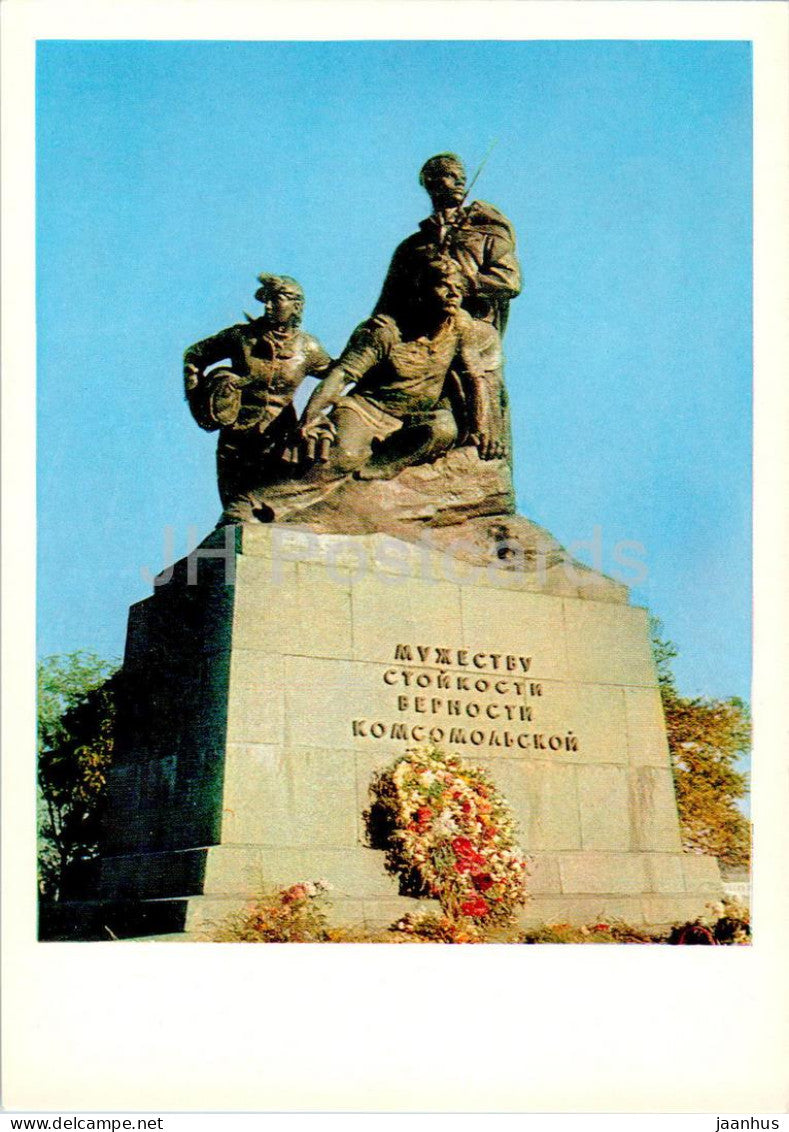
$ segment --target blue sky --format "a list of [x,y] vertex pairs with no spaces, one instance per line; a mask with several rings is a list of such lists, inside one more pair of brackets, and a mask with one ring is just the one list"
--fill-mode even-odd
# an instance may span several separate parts
[[39,650],[44,654],[84,649],[120,656],[128,605],[151,592],[140,571],[165,566],[165,528],[174,528],[178,557],[213,526],[218,513],[213,461],[216,438],[198,431],[181,397],[183,347],[254,310],[255,275],[264,270],[295,275],[308,292],[304,325],[335,355],[376,299],[392,250],[429,210],[416,173],[430,153],[454,149],[472,170],[495,138],[497,143],[473,192],[509,215],[518,234],[525,289],[512,306],[506,342],[507,379],[512,401],[519,509],[565,543],[598,541],[609,573],[623,539],[643,545],[647,575],[631,596],[652,609],[680,650],[675,672],[686,694],[750,696],[751,300],[751,60],[749,44],[730,42],[402,42],[289,43],[39,42],[37,71]]

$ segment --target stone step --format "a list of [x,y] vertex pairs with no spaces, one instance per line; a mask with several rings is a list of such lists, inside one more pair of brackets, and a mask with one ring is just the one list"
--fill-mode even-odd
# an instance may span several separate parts
[[241,895],[249,897],[306,880],[327,880],[336,898],[395,897],[399,894],[398,880],[385,871],[385,853],[367,847],[306,849],[241,845],[220,845],[195,849],[120,856],[103,859],[101,870],[101,896],[107,900],[131,900],[202,895]]
[[[250,899],[241,895],[225,895],[145,900],[134,902],[83,902],[65,903],[50,912],[41,925],[41,939],[51,941],[93,941],[210,942],[228,919],[250,907]],[[386,929],[407,913],[441,912],[437,901],[408,897],[390,896],[374,898],[341,898],[331,900],[326,909],[328,922],[333,926],[370,931]]]
[[719,890],[711,888],[706,892],[654,894],[638,894],[604,893],[592,895],[533,895],[518,916],[518,923],[526,929],[563,923],[576,926],[618,922],[639,928],[661,929],[674,924],[693,920],[704,913],[710,904],[714,904],[719,898]]
[[[65,903],[47,910],[41,919],[40,936],[41,940],[84,941],[210,942],[225,920],[249,907],[251,898],[237,895],[188,896],[131,902],[107,901]],[[575,925],[620,922],[636,927],[658,929],[696,918],[707,904],[718,898],[712,889],[709,893],[652,895],[601,894],[593,896],[533,896],[518,917],[520,927],[527,928],[563,923]],[[374,932],[385,930],[407,913],[441,912],[437,901],[398,896],[364,897],[339,897],[335,894],[328,902],[327,916],[331,926]]]
[[74,941],[107,942],[132,938],[182,933],[186,918],[187,900],[175,901],[126,902],[120,901],[94,901],[66,902],[43,909],[39,917],[39,939],[43,941],[69,942]]
[[117,940],[117,942],[124,943],[172,943],[201,942],[197,937],[191,936],[184,932],[159,935],[132,937]]

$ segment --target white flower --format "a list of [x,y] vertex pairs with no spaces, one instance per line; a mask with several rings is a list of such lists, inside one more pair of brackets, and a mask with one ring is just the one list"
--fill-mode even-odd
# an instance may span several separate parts
[[448,836],[458,834],[460,830],[457,823],[449,812],[445,810],[441,814],[432,824],[432,832],[436,834]]

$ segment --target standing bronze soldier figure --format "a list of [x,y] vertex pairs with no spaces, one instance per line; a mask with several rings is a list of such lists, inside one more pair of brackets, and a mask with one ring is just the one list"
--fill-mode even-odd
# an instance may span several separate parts
[[461,159],[452,153],[442,153],[427,159],[420,172],[419,181],[430,197],[434,212],[419,224],[419,230],[401,243],[395,251],[374,314],[388,314],[398,319],[423,264],[438,254],[448,254],[460,268],[464,290],[463,306],[473,318],[492,323],[502,336],[506,328],[510,300],[519,294],[521,287],[520,269],[516,255],[514,230],[509,220],[490,203],[475,200],[466,206],[466,175]]

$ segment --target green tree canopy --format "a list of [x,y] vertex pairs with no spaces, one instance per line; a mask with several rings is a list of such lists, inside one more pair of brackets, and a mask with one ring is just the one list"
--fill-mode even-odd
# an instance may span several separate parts
[[670,664],[678,653],[674,645],[662,637],[663,627],[659,620],[653,618],[651,624],[653,647],[664,710],[684,846],[687,851],[697,851],[716,856],[724,864],[733,867],[748,865],[750,858],[750,824],[736,804],[748,794],[748,776],[736,768],[740,758],[750,750],[751,723],[748,705],[736,697],[720,700],[703,697],[687,698],[679,693]]
[[107,772],[114,750],[115,704],[118,678],[116,664],[85,652],[47,657],[38,664],[38,764],[40,853],[39,858],[39,880],[42,893],[50,899],[61,899],[76,884],[80,867],[97,856],[100,837],[101,807]]

